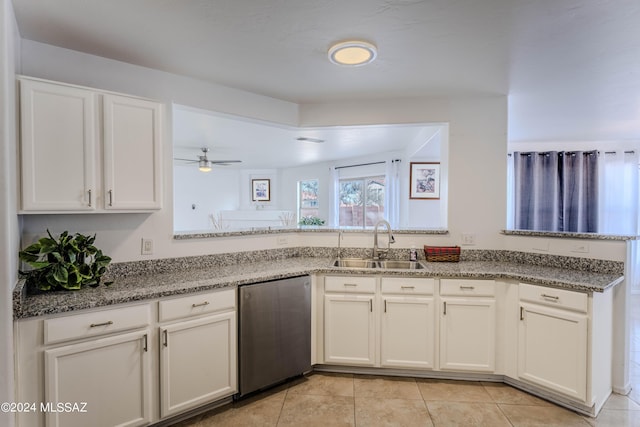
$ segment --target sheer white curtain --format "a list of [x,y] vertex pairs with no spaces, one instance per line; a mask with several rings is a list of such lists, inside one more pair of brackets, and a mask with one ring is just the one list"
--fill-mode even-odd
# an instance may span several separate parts
[[600,181],[600,191],[599,233],[608,234],[636,235],[638,231],[638,194],[639,190],[638,179],[639,155],[634,151],[614,151],[605,153],[601,160]]
[[385,197],[385,210],[387,213],[387,220],[393,228],[398,228],[400,220],[400,168],[401,160],[395,159],[386,162],[386,174]]
[[507,159],[507,221],[506,228],[510,230],[515,228],[514,223],[514,216],[515,206],[514,199],[515,201],[514,188],[514,158],[513,154],[509,153]]
[[330,171],[330,179],[331,185],[329,194],[330,198],[330,204],[328,225],[335,227],[339,227],[339,177],[340,177],[337,169],[331,166]]

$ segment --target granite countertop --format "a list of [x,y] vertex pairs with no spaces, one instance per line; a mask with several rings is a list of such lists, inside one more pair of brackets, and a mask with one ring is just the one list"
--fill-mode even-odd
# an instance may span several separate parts
[[458,263],[433,263],[422,261],[426,269],[418,270],[339,268],[329,266],[334,258],[305,256],[229,265],[217,267],[183,269],[173,272],[149,274],[128,275],[115,279],[111,286],[88,287],[78,291],[63,291],[34,294],[27,294],[23,280],[19,283],[14,292],[14,319],[24,318],[105,306],[210,290],[308,274],[340,274],[401,276],[412,277],[480,278],[509,279],[535,284],[586,292],[600,292],[621,282],[624,277],[616,273],[601,273],[513,262],[489,261],[462,261]]

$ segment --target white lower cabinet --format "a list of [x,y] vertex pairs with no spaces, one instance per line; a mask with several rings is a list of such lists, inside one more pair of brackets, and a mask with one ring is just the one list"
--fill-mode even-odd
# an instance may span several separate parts
[[138,426],[148,424],[151,420],[150,356],[148,344],[149,330],[143,330],[65,346],[45,351],[45,399],[44,404],[49,406],[45,410],[47,426],[71,427],[98,426]]
[[160,328],[160,356],[161,418],[165,418],[233,394],[237,391],[236,362],[236,315],[234,311],[181,322]]
[[324,315],[324,359],[326,363],[372,366],[376,365],[376,334],[374,309],[375,301],[376,279],[372,277],[341,277],[331,276],[325,278]]
[[414,368],[434,368],[435,346],[435,322],[434,279],[381,278],[382,295],[381,336],[380,350],[381,354],[380,366],[385,367]]
[[520,313],[518,359],[518,375],[520,379],[543,386],[559,393],[584,402],[587,397],[588,328],[588,299],[587,294],[520,284]]
[[491,280],[442,279],[440,283],[440,339],[439,343],[440,355],[440,369],[447,370],[494,372],[495,368],[496,340],[496,319],[495,282]]
[[62,427],[75,426],[144,426],[237,393],[237,365],[236,288],[216,291],[136,304],[80,311],[66,315],[45,316],[19,320],[14,323],[16,386],[16,402],[32,402],[33,410],[16,413],[17,427],[50,426]]

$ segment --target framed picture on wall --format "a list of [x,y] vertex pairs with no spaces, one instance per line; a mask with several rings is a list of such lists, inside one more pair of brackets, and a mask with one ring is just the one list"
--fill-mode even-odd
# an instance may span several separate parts
[[440,195],[440,162],[410,162],[410,199],[439,199]]
[[252,179],[252,201],[270,201],[270,179]]

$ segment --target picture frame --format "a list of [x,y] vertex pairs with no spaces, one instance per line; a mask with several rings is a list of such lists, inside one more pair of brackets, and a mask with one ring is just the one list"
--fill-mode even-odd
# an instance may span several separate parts
[[266,201],[270,201],[270,179],[252,179],[252,201],[261,202]]
[[410,199],[427,200],[436,200],[440,198],[440,162],[410,162]]

